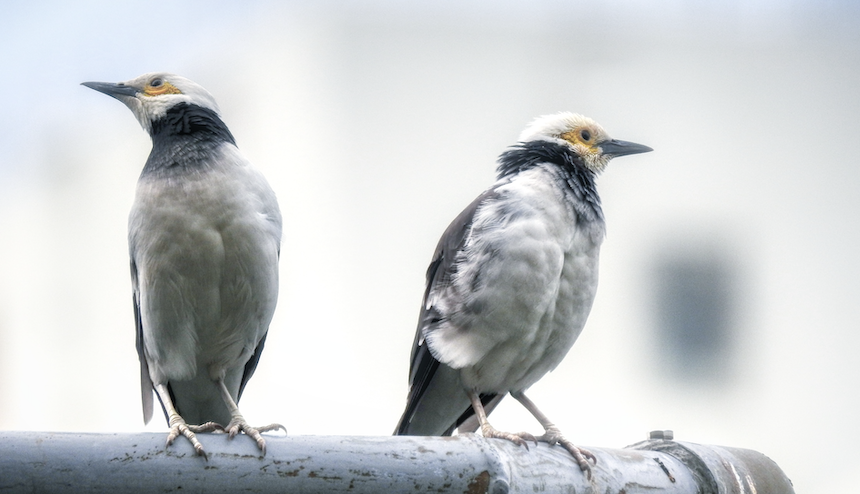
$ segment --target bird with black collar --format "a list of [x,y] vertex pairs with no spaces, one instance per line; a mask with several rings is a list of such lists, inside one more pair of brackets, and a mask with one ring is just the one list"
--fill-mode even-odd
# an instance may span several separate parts
[[[449,226],[440,239],[426,274],[426,286],[410,361],[409,390],[406,408],[394,432],[399,435],[449,435],[456,429],[474,432],[479,426],[484,437],[506,439],[522,445],[539,440],[565,447],[590,478],[592,453],[571,443],[525,394],[526,390],[560,363],[583,330],[597,291],[599,250],[605,234],[605,221],[595,181],[612,158],[651,151],[647,146],[610,138],[601,126],[589,118],[570,112],[538,117],[520,136],[519,142],[499,156],[497,182],[474,200]],[[545,428],[543,436],[499,431],[490,425],[487,416],[507,393],[520,402]]]
[[153,413],[153,390],[160,401],[170,428],[168,446],[181,434],[191,442],[199,456],[206,453],[195,432],[224,430],[232,437],[241,431],[254,439],[264,455],[266,444],[261,432],[284,428],[279,424],[253,428],[245,420],[237,404],[258,363],[277,301],[282,220],[275,194],[261,173],[240,153],[212,95],[201,86],[181,76],[165,73],[149,73],[123,83],[86,82],[82,84],[119,100],[131,110],[152,140],[152,149],[140,175],[128,225],[128,237],[144,419],[148,423]]

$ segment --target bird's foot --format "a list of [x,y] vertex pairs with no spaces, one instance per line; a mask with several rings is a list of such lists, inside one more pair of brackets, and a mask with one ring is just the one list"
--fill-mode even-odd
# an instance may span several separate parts
[[551,445],[561,445],[572,455],[579,465],[582,471],[586,473],[587,478],[590,480],[592,476],[592,468],[588,461],[591,460],[596,466],[597,460],[595,455],[585,448],[581,448],[576,446],[562,434],[560,430],[555,426],[551,426],[546,429],[545,434],[537,438],[538,441],[545,442]]
[[275,431],[281,429],[286,433],[286,429],[283,425],[275,423],[260,427],[251,427],[240,414],[236,414],[224,430],[228,433],[228,437],[231,439],[236,436],[239,432],[243,432],[256,441],[258,446],[264,457],[266,453],[266,443],[261,434],[262,432]]
[[175,439],[181,435],[187,438],[191,443],[198,455],[206,458],[206,454],[204,448],[197,438],[195,433],[204,432],[209,432],[223,430],[222,426],[213,422],[209,422],[198,425],[189,425],[180,415],[173,415],[170,420],[170,430],[166,442],[166,447],[172,445]]
[[531,434],[526,432],[510,433],[497,430],[489,424],[486,424],[481,427],[482,436],[486,438],[496,438],[509,440],[520,446],[524,446],[527,450],[529,449],[528,442],[532,442],[537,446],[537,438]]

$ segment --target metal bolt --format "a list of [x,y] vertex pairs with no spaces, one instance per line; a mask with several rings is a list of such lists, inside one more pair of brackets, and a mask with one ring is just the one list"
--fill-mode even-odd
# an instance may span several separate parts
[[673,440],[674,434],[672,430],[653,430],[655,431],[650,431],[649,435],[649,439],[654,440]]

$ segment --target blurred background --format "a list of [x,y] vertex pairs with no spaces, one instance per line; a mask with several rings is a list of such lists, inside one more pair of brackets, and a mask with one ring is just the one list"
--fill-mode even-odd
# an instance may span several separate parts
[[[0,135],[0,429],[56,431],[167,431],[160,415],[144,428],[141,415],[126,239],[126,218],[151,141],[121,103],[81,86],[80,81],[124,81],[150,71],[171,71],[190,77],[214,94],[241,149],[265,173],[279,197],[285,220],[280,300],[260,366],[244,394],[241,408],[251,423],[283,422],[293,435],[390,435],[406,401],[408,362],[427,264],[443,229],[494,177],[495,159],[535,116],[567,110],[594,117],[614,137],[650,145],[655,152],[614,161],[598,182],[609,230],[601,256],[601,285],[587,328],[562,365],[533,387],[530,396],[577,444],[619,448],[643,439],[651,429],[673,429],[678,440],[756,449],[772,457],[794,482],[797,493],[849,492],[855,485],[856,445],[860,439],[860,326],[860,214],[860,6],[850,1],[579,1],[371,2],[174,2],[168,6],[110,2],[4,2],[0,7],[0,56],[4,85]],[[493,424],[504,430],[539,430],[538,424],[512,399],[492,414]]]

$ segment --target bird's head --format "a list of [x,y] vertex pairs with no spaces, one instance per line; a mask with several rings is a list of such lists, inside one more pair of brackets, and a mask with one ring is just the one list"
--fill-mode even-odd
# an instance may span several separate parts
[[186,78],[168,73],[147,73],[129,81],[117,83],[93,82],[84,82],[82,85],[116,98],[127,106],[134,113],[144,130],[151,132],[152,122],[163,116],[172,107],[181,103],[186,103],[210,109],[216,113],[220,113],[216,102],[213,96],[201,86]]
[[577,114],[566,112],[543,116],[536,119],[524,130],[520,137],[521,142],[543,140],[557,143],[568,147],[581,158],[586,167],[597,173],[602,172],[610,160],[615,157],[652,151],[650,147],[630,142],[612,139],[598,123],[587,117]]

